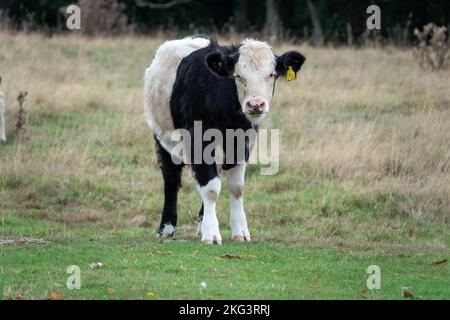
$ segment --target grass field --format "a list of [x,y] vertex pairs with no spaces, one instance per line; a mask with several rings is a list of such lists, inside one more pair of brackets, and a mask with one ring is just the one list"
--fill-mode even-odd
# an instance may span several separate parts
[[[245,195],[246,209],[253,243],[238,244],[227,241],[221,246],[203,246],[195,236],[200,199],[185,173],[179,204],[180,219],[175,242],[157,244],[156,233],[162,207],[162,183],[154,149],[154,142],[143,116],[143,73],[162,39],[129,37],[91,40],[77,37],[43,37],[36,35],[13,35],[0,33],[0,68],[7,104],[7,144],[0,146],[0,240],[32,237],[47,240],[45,244],[0,244],[0,295],[3,286],[3,299],[80,299],[88,298],[111,299],[250,299],[402,299],[404,287],[418,299],[450,299],[450,293],[450,254],[450,122],[450,71],[430,72],[421,70],[414,61],[410,51],[393,48],[373,49],[297,47],[308,58],[297,82],[278,84],[266,127],[281,129],[280,172],[274,176],[260,176],[258,164],[248,167]],[[26,136],[20,139],[14,135],[15,117],[18,107],[16,98],[20,91],[28,91],[25,107],[27,114]],[[223,239],[229,239],[228,213],[230,196],[224,187],[217,206]],[[366,267],[377,264],[381,269],[381,290],[366,290]],[[81,270],[81,290],[68,290],[65,285],[69,265],[79,265]],[[286,44],[275,47],[277,53],[295,47]],[[102,269],[89,269],[89,263],[103,262]]]

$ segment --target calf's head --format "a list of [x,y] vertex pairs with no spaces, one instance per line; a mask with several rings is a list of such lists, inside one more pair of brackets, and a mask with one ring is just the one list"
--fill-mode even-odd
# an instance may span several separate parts
[[269,45],[263,42],[247,39],[235,50],[223,50],[219,48],[206,56],[205,61],[206,65],[216,76],[226,79],[234,79],[236,83],[237,93],[243,112],[249,121],[255,124],[259,124],[268,112],[270,108],[270,104],[274,91],[275,81],[280,77],[284,77],[288,80],[295,79],[297,74],[306,58],[300,53],[296,51],[288,51],[280,56],[276,56]]

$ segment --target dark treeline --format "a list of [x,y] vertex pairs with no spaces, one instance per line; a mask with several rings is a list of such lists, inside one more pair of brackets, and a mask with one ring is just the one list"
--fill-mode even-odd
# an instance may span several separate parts
[[[197,32],[220,32],[225,34],[240,33],[246,34],[263,33],[277,39],[306,40],[317,45],[328,43],[334,44],[345,43],[349,44],[356,43],[367,36],[366,20],[368,16],[366,10],[369,5],[376,4],[381,8],[381,30],[375,34],[380,39],[403,45],[409,44],[414,40],[413,28],[420,28],[430,21],[448,27],[450,22],[450,0],[415,0],[411,1],[391,0],[253,0],[88,0],[0,0],[0,19],[13,30],[43,31],[48,33],[63,32],[65,19],[64,8],[70,4],[79,3],[82,8],[82,22],[84,15],[94,17],[90,23],[95,24],[100,20],[100,12],[85,12],[91,10],[119,10],[124,19],[121,25],[127,25],[126,30],[144,34],[149,34],[158,30],[171,30],[181,34]],[[110,21],[111,28],[116,28],[110,34],[123,32],[115,21]],[[103,34],[108,32],[98,27]]]

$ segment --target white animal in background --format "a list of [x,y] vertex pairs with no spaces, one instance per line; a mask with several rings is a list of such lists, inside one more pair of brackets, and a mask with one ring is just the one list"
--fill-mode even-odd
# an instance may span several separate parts
[[5,103],[5,99],[3,91],[1,89],[1,76],[0,78],[0,143],[4,143],[6,142],[5,127],[5,107],[6,109]]

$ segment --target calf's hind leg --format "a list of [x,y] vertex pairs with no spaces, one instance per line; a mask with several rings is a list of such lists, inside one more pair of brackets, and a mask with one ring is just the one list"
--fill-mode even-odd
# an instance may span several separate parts
[[155,136],[157,152],[164,181],[164,206],[163,208],[160,226],[158,230],[158,239],[162,242],[165,238],[172,237],[174,233],[174,229],[177,223],[177,203],[178,191],[181,186],[181,177],[183,165],[173,163],[171,156],[161,145]]

